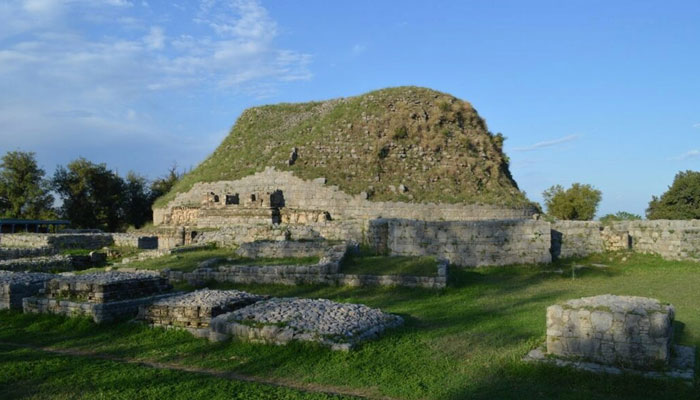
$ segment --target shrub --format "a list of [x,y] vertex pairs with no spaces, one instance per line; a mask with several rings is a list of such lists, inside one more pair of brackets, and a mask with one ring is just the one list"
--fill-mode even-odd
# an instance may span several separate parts
[[404,126],[400,126],[395,129],[393,137],[395,139],[403,139],[407,137],[408,137],[408,129]]
[[568,220],[589,220],[593,219],[602,196],[600,191],[587,184],[574,183],[570,188],[566,190],[560,185],[555,185],[544,191],[543,195],[548,214],[559,219]]
[[688,170],[677,174],[668,190],[659,197],[653,196],[646,211],[646,215],[648,219],[700,219],[700,172]]
[[620,221],[640,220],[643,218],[636,214],[631,213],[623,211],[619,211],[614,214],[608,214],[604,216],[599,219],[601,222],[606,223]]

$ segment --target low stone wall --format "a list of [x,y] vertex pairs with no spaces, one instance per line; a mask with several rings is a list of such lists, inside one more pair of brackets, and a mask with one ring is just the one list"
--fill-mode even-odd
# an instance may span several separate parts
[[59,249],[99,249],[103,247],[113,245],[113,240],[111,234],[97,233],[75,234],[19,234],[3,235],[0,242],[3,247],[23,247],[28,248],[51,247]]
[[13,309],[22,310],[22,299],[33,296],[43,289],[45,282],[53,278],[55,275],[43,273],[28,273],[18,272],[0,271],[0,309]]
[[111,322],[122,318],[135,317],[138,313],[140,307],[175,294],[168,293],[157,295],[105,303],[82,302],[78,301],[54,299],[35,297],[28,297],[23,299],[22,309],[26,313],[43,313],[63,315],[71,317],[84,316],[92,318],[94,322],[99,323]]
[[551,239],[549,222],[534,220],[451,221],[437,222],[391,219],[379,219],[370,222],[366,240],[380,253],[385,252],[394,255],[417,256],[431,255],[448,260],[451,264],[476,267],[480,266],[537,263],[551,263],[550,244]]
[[0,270],[17,271],[48,272],[66,272],[89,268],[101,264],[95,261],[90,255],[53,255],[55,256],[24,258],[20,258],[0,261]]
[[0,261],[5,260],[9,260],[25,258],[29,258],[47,256],[54,255],[58,253],[58,249],[51,247],[25,248],[12,248],[0,247]]
[[141,249],[148,249],[146,250],[158,249],[158,236],[145,236],[136,234],[126,233],[112,233],[111,235],[113,239],[115,245],[121,247],[131,247]]
[[614,223],[610,226],[615,230],[628,232],[631,239],[631,248],[636,252],[657,254],[667,259],[678,260],[690,259],[700,261],[700,220],[679,221],[675,220],[645,220],[643,221],[630,221]]
[[167,281],[154,272],[127,273],[123,272],[107,272],[105,273],[93,273],[81,275],[65,276],[59,276],[47,282],[44,295],[49,299],[62,298],[67,298],[78,301],[86,301],[92,303],[106,303],[154,295],[169,291],[172,287]]
[[643,369],[660,369],[668,366],[671,354],[671,345],[673,332],[674,308],[669,305],[661,304],[658,300],[640,297],[604,295],[573,300],[547,308],[547,354],[568,358],[575,357],[611,365],[625,365]]
[[[285,240],[281,241],[258,241],[241,244],[235,253],[242,257],[253,258],[293,258],[314,257],[312,256],[323,257],[332,247],[325,241],[300,241]],[[345,253],[346,244],[341,244],[338,248],[343,253]]]

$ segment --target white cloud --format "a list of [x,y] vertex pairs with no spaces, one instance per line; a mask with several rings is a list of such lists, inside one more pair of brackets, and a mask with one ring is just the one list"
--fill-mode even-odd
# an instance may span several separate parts
[[532,144],[532,145],[514,148],[513,151],[527,151],[538,150],[536,149],[551,147],[570,142],[577,140],[581,136],[577,135],[569,135],[556,139],[547,141],[543,141]]
[[143,39],[144,42],[149,49],[163,49],[164,45],[166,37],[165,37],[163,28],[159,27],[151,27],[150,32]]
[[683,160],[700,157],[700,150],[696,149],[694,149],[673,158],[675,160]]

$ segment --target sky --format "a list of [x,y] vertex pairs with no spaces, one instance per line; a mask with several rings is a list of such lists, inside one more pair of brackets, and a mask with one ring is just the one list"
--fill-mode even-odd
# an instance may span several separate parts
[[443,91],[470,102],[486,121],[490,130],[506,135],[504,150],[511,159],[511,173],[530,199],[542,203],[542,192],[554,184],[589,183],[603,192],[598,216],[623,210],[642,215],[652,196],[664,193],[679,170],[700,170],[700,2],[696,1],[380,1],[320,1],[195,0],[181,1],[101,0],[1,0],[0,5],[0,155],[12,150],[33,151],[47,174],[81,156],[125,174],[132,170],[150,178],[161,176],[175,163],[181,170],[194,167],[216,148],[244,109],[255,105],[347,97],[390,86],[415,85]]

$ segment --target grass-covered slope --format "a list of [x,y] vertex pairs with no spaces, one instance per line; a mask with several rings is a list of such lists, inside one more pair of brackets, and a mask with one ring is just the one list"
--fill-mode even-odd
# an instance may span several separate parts
[[[351,194],[367,192],[374,201],[398,201],[499,204],[516,206],[529,203],[510,174],[507,157],[502,152],[503,135],[489,133],[484,121],[470,104],[445,93],[419,87],[399,87],[375,91],[360,96],[317,102],[271,105],[252,108],[243,112],[229,134],[213,154],[180,181],[171,192],[159,199],[154,206],[163,207],[179,193],[189,190],[194,183],[239,179],[271,166],[281,170],[291,170],[297,176],[304,179],[326,177],[328,182]],[[298,161],[289,167],[287,161],[294,146],[298,149]],[[401,183],[409,189],[406,193],[395,190]]]

